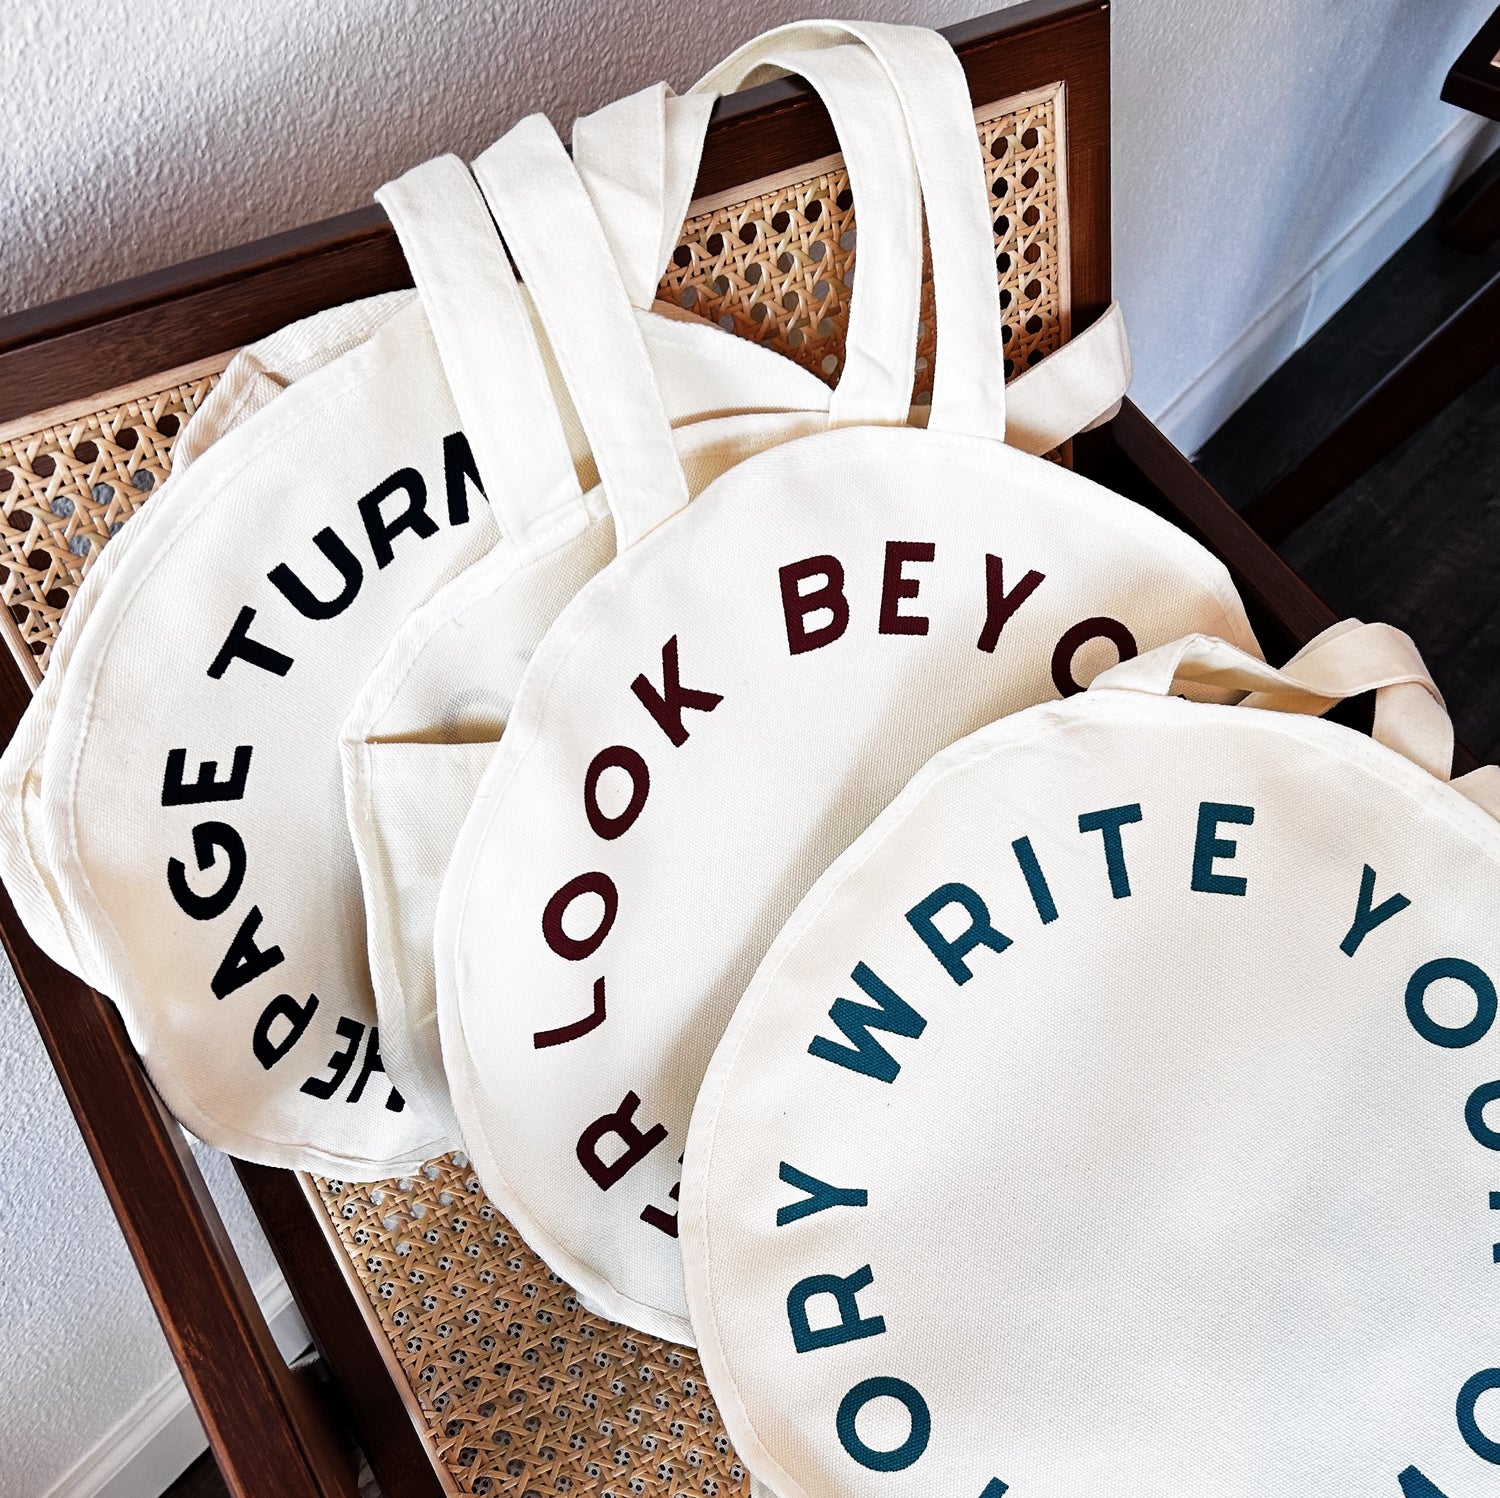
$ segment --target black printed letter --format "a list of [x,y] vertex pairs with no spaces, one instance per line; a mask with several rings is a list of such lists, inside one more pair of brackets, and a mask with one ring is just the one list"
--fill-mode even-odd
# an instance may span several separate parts
[[[396,535],[410,528],[422,540],[437,533],[438,526],[426,512],[426,487],[422,476],[414,469],[404,466],[359,500],[359,507],[378,568],[383,569],[393,561],[392,540]],[[408,503],[398,514],[389,520],[383,518],[380,511],[381,502],[399,489],[405,489]]]
[[233,827],[223,822],[211,821],[196,825],[191,833],[198,872],[209,870],[216,862],[216,849],[222,849],[227,855],[228,868],[219,889],[210,894],[200,895],[188,885],[185,863],[175,858],[169,859],[167,878],[169,889],[180,908],[193,919],[199,921],[213,920],[230,908],[241,887],[248,864],[243,839]]
[[219,652],[206,671],[209,677],[216,680],[222,678],[230,661],[237,658],[275,675],[285,676],[294,663],[293,658],[249,637],[248,631],[256,616],[256,609],[245,605],[240,611]]
[[336,617],[352,603],[359,592],[363,576],[362,567],[343,540],[329,527],[325,527],[314,536],[314,543],[340,574],[343,586],[331,600],[317,598],[287,563],[280,563],[267,574],[268,578],[304,617],[315,621]]

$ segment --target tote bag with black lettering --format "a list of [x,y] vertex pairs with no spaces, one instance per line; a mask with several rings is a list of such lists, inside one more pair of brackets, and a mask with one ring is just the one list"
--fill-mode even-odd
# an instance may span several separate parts
[[[445,1093],[406,1095],[384,1068],[365,955],[358,880],[344,815],[336,729],[385,643],[413,607],[503,539],[543,572],[582,529],[606,530],[607,511],[585,507],[566,453],[583,451],[575,417],[560,404],[514,278],[467,167],[442,157],[382,190],[421,292],[347,353],[300,379],[198,457],[150,506],[150,520],[91,598],[65,664],[7,756],[7,803],[25,836],[6,840],[6,881],[41,946],[116,1001],[159,1091],[198,1137],[251,1159],[366,1178],[415,1164],[457,1141]],[[719,333],[642,314],[653,370],[667,400],[664,421],[694,415],[725,357],[783,369],[786,363]],[[761,399],[774,372],[752,382]]]
[[[66,679],[75,641],[112,573],[148,535],[152,521],[166,510],[164,485],[95,556],[64,615],[49,658],[49,667],[0,762],[0,869],[34,937],[56,959],[76,971],[78,958],[60,953],[77,951],[65,926],[67,905],[48,884],[49,872],[39,821],[43,757],[56,697]],[[367,298],[311,315],[239,350],[183,429],[172,451],[170,485],[217,440],[262,410],[291,384],[357,347],[414,298],[415,292],[400,291]]]
[[[927,429],[907,427],[922,256],[918,187],[891,182],[907,274],[881,293],[890,351],[856,384],[853,358],[835,395],[834,429],[747,458],[683,507],[672,473],[651,474],[623,500],[655,507],[634,524],[640,539],[579,591],[533,658],[444,880],[435,942],[441,1045],[466,1143],[487,1190],[535,1248],[594,1310],[657,1335],[690,1340],[677,1239],[678,1166],[693,1098],[716,1041],[765,949],[809,885],[935,750],[1006,712],[1079,689],[1103,666],[1196,628],[1255,645],[1223,566],[1170,524],[1062,467],[1005,445],[1002,333],[984,175],[963,70],[935,33],[862,24],[857,31],[888,70],[903,112],[928,217],[939,346]],[[566,247],[529,237],[536,206],[571,169],[560,145],[537,131],[510,135],[486,192],[524,277],[544,260],[565,275]]]
[[[513,705],[521,675],[544,627],[613,551],[613,530],[576,552],[577,565],[552,571],[547,599],[538,598],[537,579],[500,546],[417,608],[392,640],[350,709],[340,735],[350,834],[359,864],[365,903],[370,966],[385,1065],[406,1090],[439,1092],[446,1086],[438,1033],[433,962],[433,928],[440,885],[457,835]],[[634,243],[674,244],[659,228],[681,226],[687,190],[702,149],[707,110],[665,109],[659,88],[617,102],[574,126],[574,157],[591,191],[555,194],[545,203],[546,231],[555,241],[592,239],[595,264],[640,262]],[[875,289],[890,278],[891,245],[879,183],[890,170],[910,172],[904,125],[880,64],[858,45],[774,54],[825,97],[851,178],[872,201],[869,225],[860,217],[859,271]],[[1034,452],[1048,452],[1119,401],[1129,382],[1129,356],[1116,308],[1063,348],[1023,373],[1008,387],[1009,441]],[[737,414],[702,418],[676,428],[674,436],[688,496],[754,452],[828,427],[829,388],[807,376],[809,411],[754,410],[756,390],[731,361],[725,361],[721,405]],[[584,426],[610,454],[612,389],[600,376],[603,339],[633,332],[632,322],[591,324],[586,358],[565,371]],[[527,289],[564,359],[576,351],[565,330],[577,316],[578,282],[541,277]],[[618,200],[600,175],[605,157],[618,163],[681,163],[679,176],[660,169]],[[861,291],[850,342],[859,362],[870,313]],[[775,384],[760,394],[763,405],[788,402],[787,380],[779,370]],[[620,286],[637,306],[655,291],[655,280],[632,287],[622,276]],[[608,233],[595,211],[608,206]],[[729,75],[714,74],[716,86],[730,86]]]
[[[1492,767],[1449,783],[1453,733],[1419,656],[1398,630],[1349,624],[1325,634],[1279,672],[1223,641],[1194,636],[1104,671],[1083,695],[1013,715],[941,752],[812,888],[767,955],[715,1055],[691,1122],[680,1209],[689,1303],[705,1368],[736,1451],[776,1498],[1119,1494],[1123,1498],[1482,1498],[1500,1478],[1500,1360],[1495,1319],[1499,1145],[1500,772]],[[1317,717],[1341,697],[1376,691],[1374,738]],[[1173,697],[1207,688],[1252,693],[1235,707]]]

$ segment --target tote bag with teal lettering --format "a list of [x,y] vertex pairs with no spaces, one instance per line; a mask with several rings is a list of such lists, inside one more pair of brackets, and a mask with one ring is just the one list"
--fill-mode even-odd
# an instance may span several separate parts
[[[1386,625],[1344,625],[1322,636],[1279,672],[1222,641],[1194,636],[1104,671],[1084,694],[1013,715],[941,752],[810,890],[762,963],[713,1060],[691,1122],[680,1204],[689,1304],[705,1369],[736,1451],[776,1498],[982,1498],[1110,1493],[1125,1498],[1483,1498],[1500,1484],[1500,1004],[1500,770],[1449,780],[1453,733],[1412,642]],[[1374,738],[1316,716],[1342,698],[1375,690]],[[1207,688],[1251,694],[1232,707],[1172,696]]]

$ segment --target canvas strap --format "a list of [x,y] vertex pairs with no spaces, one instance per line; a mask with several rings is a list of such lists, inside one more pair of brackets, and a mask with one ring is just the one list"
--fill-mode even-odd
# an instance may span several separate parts
[[1089,689],[1131,690],[1159,696],[1171,695],[1180,686],[1196,684],[1246,692],[1241,706],[1319,716],[1344,699],[1373,690],[1376,704],[1372,737],[1445,782],[1451,774],[1453,731],[1444,703],[1411,638],[1393,626],[1348,620],[1331,627],[1311,641],[1282,668],[1275,668],[1220,639],[1194,634],[1113,666],[1097,676]]
[[[819,21],[796,23],[773,30],[747,44],[701,79],[695,90],[739,87],[786,71],[769,60],[786,47],[837,46],[851,38],[863,44],[880,62],[899,102],[919,180],[930,245],[936,307],[938,352],[929,429],[1003,440],[1006,431],[1003,326],[998,297],[987,184],[966,76],[953,48],[938,33],[924,28],[872,22]],[[920,287],[922,266],[920,253],[906,270]]]
[[711,75],[715,87],[738,87],[742,78],[769,66],[773,72],[799,74],[822,99],[833,123],[858,211],[857,286],[851,297],[843,367],[830,404],[830,425],[905,425],[910,412],[920,313],[923,251],[921,195],[898,99],[879,61],[861,46],[843,46],[802,50],[761,40],[735,54]]
[[[706,90],[677,97],[662,83],[620,100],[574,123],[572,157],[596,207],[633,305],[650,308],[689,213],[715,90],[730,86],[726,62],[695,88]],[[1006,440],[1027,453],[1042,454],[1114,415],[1133,378],[1128,342],[1119,305],[1113,303],[1101,316],[1038,364],[1021,371],[1006,387]],[[868,231],[867,194],[861,187],[853,192],[859,215],[859,270],[862,293],[871,292],[870,268],[881,247]],[[776,33],[803,41],[823,40],[829,52],[869,54],[839,29],[813,23]],[[805,47],[794,62],[777,45],[772,71],[795,72],[813,82],[813,64]],[[855,327],[862,309],[877,304],[854,297],[850,325]],[[737,55],[746,67],[766,63],[745,49]],[[841,143],[852,137],[847,112],[838,127]],[[878,165],[863,178],[882,182]],[[814,85],[828,103],[831,86]]]
[[486,495],[505,540],[522,548],[560,507],[581,504],[582,492],[526,304],[488,211],[467,166],[453,155],[427,160],[375,193],[392,221],[419,294]]
[[688,502],[688,488],[672,439],[670,424],[644,340],[591,201],[551,123],[542,115],[525,118],[473,163],[473,173],[528,288],[590,445],[615,522],[617,547],[623,551]]
[[595,206],[632,305],[642,310],[650,309],[688,213],[715,97],[711,92],[675,95],[665,83],[658,83],[575,120],[572,131],[572,155],[579,174]]
[[[920,193],[899,105],[880,62],[860,46],[843,46],[799,51],[791,46],[753,46],[735,55],[749,72],[770,61],[777,71],[799,73],[823,100],[834,125],[859,213],[858,288],[851,300],[843,367],[829,407],[829,425],[904,425],[909,417],[921,298],[922,229]],[[632,276],[649,245],[660,257],[670,253],[688,206],[683,198],[695,178],[714,92],[734,85],[735,71],[726,63],[715,74],[715,87],[677,100],[660,85],[617,102],[574,126],[574,160],[612,245],[634,305],[649,305],[657,277]],[[628,149],[647,164],[632,172],[620,158]],[[661,248],[668,222],[672,243]]]

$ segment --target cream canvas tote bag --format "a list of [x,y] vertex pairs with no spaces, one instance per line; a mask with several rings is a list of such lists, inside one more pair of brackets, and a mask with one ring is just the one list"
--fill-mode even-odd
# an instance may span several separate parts
[[[691,1122],[680,1209],[689,1303],[705,1369],[737,1453],[777,1498],[1121,1494],[1121,1498],[1480,1498],[1497,1490],[1500,1372],[1495,1322],[1499,1138],[1500,770],[1448,781],[1453,733],[1410,640],[1388,626],[1347,624],[1325,634],[1279,672],[1223,641],[1194,636],[1104,671],[1084,694],[1012,715],[940,753],[812,888],[765,958],[715,1055]],[[1314,715],[1368,689],[1378,700],[1373,738]],[[1233,707],[1174,697],[1206,688],[1252,694]]]
[[[112,573],[145,538],[155,517],[164,512],[164,489],[138,510],[98,556],[65,613],[51,655],[49,668],[0,763],[0,855],[7,884],[22,890],[20,903],[32,933],[46,932],[45,950],[76,972],[75,961],[58,957],[72,940],[63,928],[66,904],[42,884],[49,876],[37,819],[41,804],[41,772],[47,734],[76,639]],[[172,471],[167,483],[181,476],[215,441],[256,414],[292,383],[355,348],[416,296],[412,291],[398,291],[339,306],[298,321],[237,352],[180,435],[172,453]]]
[[[626,447],[643,481],[617,502],[642,506],[631,545],[578,593],[534,655],[443,882],[435,944],[441,1045],[467,1147],[490,1196],[591,1309],[659,1336],[690,1340],[677,1239],[678,1166],[693,1098],[716,1041],[765,950],[806,889],[934,751],[1004,713],[1080,689],[1103,666],[1196,628],[1255,645],[1223,566],[1173,526],[1074,473],[1004,444],[1003,351],[986,188],[966,85],[956,57],[934,32],[860,26],[897,89],[926,205],[936,291],[938,360],[927,429],[907,427],[922,254],[915,192],[911,193],[902,345],[877,364],[831,429],[742,461],[685,506],[680,475],[646,471],[644,444]],[[511,135],[485,189],[524,277],[541,261],[565,275],[566,257],[527,236],[535,206],[572,170],[559,143],[535,131]],[[631,376],[619,373],[621,443],[638,443],[646,427],[630,409]],[[584,328],[610,314],[590,306]]]
[[[149,520],[81,601],[80,622],[5,758],[5,879],[41,946],[115,1000],[158,1088],[175,1113],[201,1139],[252,1159],[363,1178],[414,1165],[457,1141],[445,1094],[406,1096],[385,1072],[365,956],[358,877],[346,829],[336,735],[354,693],[409,610],[498,543],[532,548],[541,568],[552,544],[586,526],[604,532],[606,511],[581,505],[576,476],[560,457],[583,447],[571,409],[564,412],[496,233],[466,166],[441,157],[381,191],[421,292],[345,354],[305,374],[189,464],[147,509]],[[755,385],[762,394],[787,363],[708,328],[640,315],[666,404],[663,420],[681,420],[723,393],[725,360],[771,369]]]
[[[438,592],[399,629],[353,705],[340,733],[346,802],[364,892],[370,965],[385,1065],[405,1091],[439,1091],[445,1086],[436,1010],[432,936],[439,890],[457,834],[510,713],[522,673],[545,625],[613,551],[613,531],[598,533],[550,577],[548,597],[539,598],[537,580],[501,545]],[[616,161],[681,163],[676,182],[691,183],[703,145],[706,110],[664,112],[660,88],[618,102],[574,127],[579,177],[596,176],[588,193],[556,194],[546,202],[547,233],[555,240],[591,237],[598,265],[612,259],[593,205],[608,204],[613,257],[644,258],[633,246],[674,242],[685,210],[668,207],[683,194],[662,171],[618,201],[599,180],[605,139]],[[878,62],[857,43],[802,52],[770,45],[781,66],[804,77],[828,104],[859,205],[871,201],[870,223],[860,227],[860,272],[875,293],[895,275],[908,276],[881,183],[894,171],[914,181],[900,107]],[[1052,449],[1120,401],[1130,378],[1129,357],[1116,308],[1057,354],[1010,382],[1011,440],[1038,454]],[[755,451],[829,427],[829,388],[814,380],[820,410],[753,412],[758,392],[744,380],[723,397],[739,411],[678,426],[674,437],[690,495]],[[544,279],[530,289],[542,321],[567,349],[566,327],[575,313],[576,285]],[[594,326],[586,365],[570,370],[585,427],[603,418],[587,393],[596,386],[602,326]],[[869,324],[855,319],[850,338],[857,367]],[[632,288],[621,282],[631,300],[654,293],[655,279]],[[780,373],[762,401],[788,400]],[[747,51],[740,64],[747,73],[757,64]],[[854,305],[868,310],[862,289]]]

